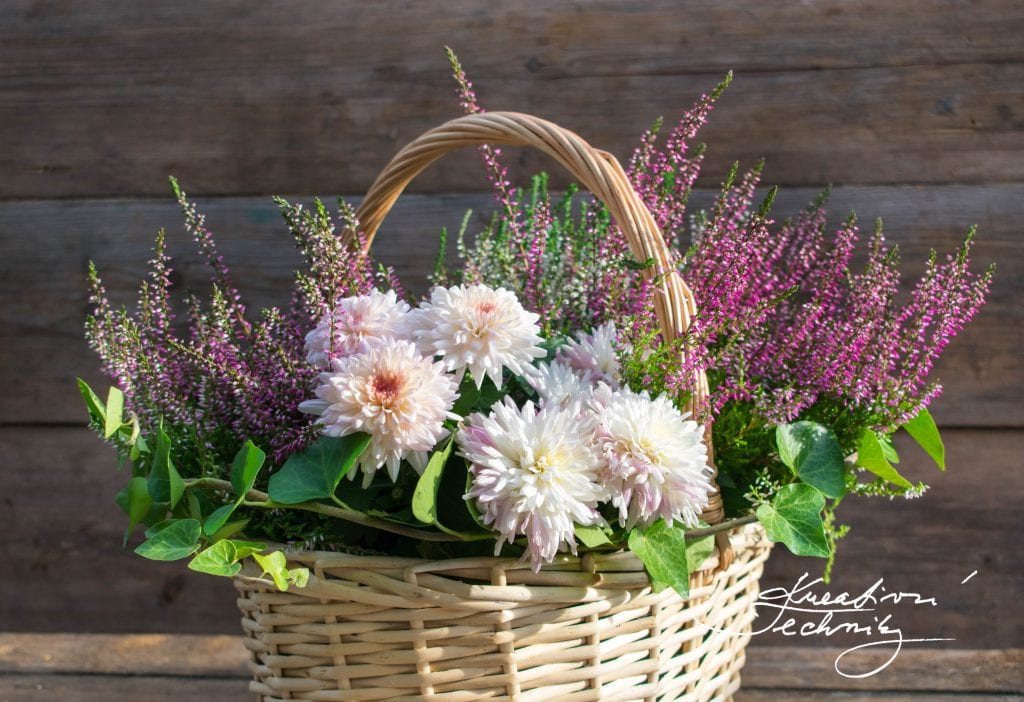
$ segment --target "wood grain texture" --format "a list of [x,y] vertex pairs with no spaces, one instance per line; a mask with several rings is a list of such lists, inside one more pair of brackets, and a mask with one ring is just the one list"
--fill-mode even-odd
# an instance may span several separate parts
[[[129,699],[131,694],[144,695],[147,700],[160,689],[171,691],[189,689],[188,700],[197,697],[199,692],[217,692],[215,699],[247,700],[245,686],[247,653],[240,636],[50,634],[0,633],[0,701],[7,695],[28,695],[17,699],[44,699],[44,691],[61,700],[102,699],[93,695],[102,689],[114,700]],[[955,649],[938,651],[905,650],[887,670],[865,680],[845,678],[833,672],[832,661],[842,651],[834,647],[769,647],[749,646],[741,699],[852,699],[891,700],[928,698],[933,699],[1007,699],[1024,691],[1021,667],[1024,663],[1024,650],[983,651]],[[88,681],[102,681],[102,687],[91,685]],[[74,695],[57,697],[58,691]]]
[[[87,260],[96,260],[114,304],[134,304],[134,290],[143,276],[154,232],[166,226],[176,270],[173,281],[182,289],[205,290],[208,271],[192,252],[181,228],[181,215],[172,200],[41,201],[0,203],[0,387],[0,423],[80,423],[84,416],[73,381],[77,375],[104,384],[97,373],[98,361],[82,340],[87,290],[85,275]],[[979,224],[975,258],[979,270],[993,260],[1000,266],[987,307],[948,349],[935,374],[945,382],[946,396],[933,405],[939,421],[948,425],[981,426],[1021,426],[1024,422],[1024,370],[1018,360],[1024,343],[1024,312],[1017,301],[1024,295],[1024,281],[1018,273],[1024,263],[1020,222],[1024,221],[1024,185],[879,188],[875,187],[836,188],[831,201],[832,220],[839,223],[852,209],[870,232],[873,217],[883,217],[890,240],[901,247],[907,277],[919,275],[930,248],[948,252],[957,246],[969,224]],[[255,307],[287,303],[292,272],[302,264],[272,201],[265,197],[202,200],[200,205],[241,288]],[[493,209],[489,195],[404,195],[384,225],[375,253],[414,289],[423,290],[436,253],[437,233],[442,225],[456,231],[466,209],[473,209],[482,218]],[[775,208],[779,220],[800,210],[817,194],[815,189],[782,189]],[[696,192],[692,207],[707,206],[712,200],[712,191]]]
[[[0,501],[0,549],[9,564],[0,585],[0,631],[237,633],[239,616],[234,604],[235,590],[228,581],[188,571],[181,563],[154,564],[120,548],[124,518],[111,499],[126,478],[115,468],[112,451],[86,430],[65,428],[0,429],[0,465],[4,465],[4,496]],[[914,447],[901,444],[902,468],[910,479],[931,481],[933,489],[920,500],[887,504],[851,500],[840,509],[840,518],[854,526],[851,535],[841,544],[839,560],[829,591],[859,593],[881,577],[887,588],[937,597],[939,607],[901,605],[891,608],[893,626],[901,626],[905,637],[953,637],[955,641],[934,644],[934,649],[1016,647],[1024,638],[1024,610],[1018,596],[1024,589],[1024,552],[1018,535],[1024,526],[1019,513],[1004,508],[1024,500],[1014,462],[1024,449],[1024,431],[949,430],[946,434],[949,471],[941,476]],[[802,572],[820,573],[821,560],[797,559],[778,547],[769,560],[763,587],[791,586]],[[853,645],[867,638],[816,637],[804,639],[767,633],[755,637],[756,645]],[[975,569],[979,572],[966,585],[959,583]],[[24,583],[31,583],[31,596],[26,596]]]
[[68,675],[30,675],[0,676],[0,702],[140,702],[179,702],[195,700],[215,700],[219,702],[255,702],[256,696],[248,691],[247,681],[240,679],[171,678],[150,676]]
[[[176,173],[201,193],[360,192],[373,179],[385,156],[423,130],[459,113],[441,46],[450,44],[459,52],[489,109],[517,109],[555,120],[614,153],[627,153],[657,115],[671,119],[733,68],[738,76],[702,137],[710,143],[712,172],[721,172],[731,160],[768,157],[770,179],[783,184],[856,183],[969,183],[1020,180],[1024,119],[1023,11],[1018,3],[931,0],[913,5],[872,0],[787,4],[756,2],[577,2],[555,4],[468,2],[293,3],[187,2],[143,9],[133,3],[43,3],[11,2],[0,21],[0,198],[160,194],[166,174]],[[424,191],[481,190],[484,185],[465,156],[415,186]],[[513,163],[529,172],[545,163],[525,152]]]

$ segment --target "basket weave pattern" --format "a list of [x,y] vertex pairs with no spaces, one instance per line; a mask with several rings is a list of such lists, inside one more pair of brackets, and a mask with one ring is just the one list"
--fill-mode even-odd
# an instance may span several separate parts
[[691,576],[691,596],[685,601],[672,590],[653,593],[641,563],[628,552],[562,559],[536,573],[515,561],[484,558],[430,561],[305,551],[288,553],[290,567],[307,566],[312,572],[307,588],[281,593],[270,582],[246,576],[236,578],[254,679],[250,687],[262,701],[430,700],[452,702],[479,700],[545,700],[556,694],[560,702],[639,700],[728,700],[739,687],[741,670],[760,576],[770,546],[758,524],[733,532],[734,559],[726,571],[719,570],[716,555]]

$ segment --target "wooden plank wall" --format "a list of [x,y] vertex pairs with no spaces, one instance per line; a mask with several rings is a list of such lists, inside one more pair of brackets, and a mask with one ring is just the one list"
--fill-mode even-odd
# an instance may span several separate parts
[[[121,520],[110,499],[121,480],[107,451],[85,430],[73,380],[77,374],[98,381],[94,360],[81,339],[87,259],[97,260],[114,301],[129,302],[156,228],[168,227],[181,285],[198,285],[204,272],[188,250],[165,180],[172,173],[199,199],[228,259],[256,304],[283,299],[295,258],[268,194],[359,196],[394,150],[419,132],[459,113],[441,46],[457,49],[489,108],[528,111],[553,119],[624,159],[656,115],[671,120],[732,68],[737,74],[701,137],[711,145],[697,204],[706,203],[730,163],[767,157],[766,181],[783,186],[776,211],[782,219],[832,182],[835,221],[854,208],[866,223],[879,215],[902,248],[908,274],[919,273],[928,249],[952,250],[970,224],[979,224],[977,260],[1000,265],[988,308],[952,346],[938,371],[948,390],[933,410],[946,430],[951,470],[940,476],[905,448],[907,473],[936,485],[922,500],[901,504],[850,503],[841,514],[855,529],[844,545],[831,590],[858,591],[883,576],[888,587],[937,596],[938,608],[900,611],[906,634],[953,637],[959,649],[1022,645],[1021,453],[1024,449],[1021,277],[1024,193],[1024,5],[1006,0],[893,2],[878,0],[765,3],[754,0],[610,2],[267,2],[86,3],[67,0],[11,1],[0,16],[0,388],[0,547],[6,576],[0,582],[0,631],[234,632],[236,623],[230,584],[135,558],[119,548]],[[386,225],[381,256],[421,288],[439,226],[455,226],[465,209],[486,210],[490,202],[479,165],[472,153],[454,156],[419,179]],[[775,553],[764,583],[782,586],[818,564]],[[550,166],[532,153],[509,152],[516,177]],[[760,643],[810,644],[767,634]]]

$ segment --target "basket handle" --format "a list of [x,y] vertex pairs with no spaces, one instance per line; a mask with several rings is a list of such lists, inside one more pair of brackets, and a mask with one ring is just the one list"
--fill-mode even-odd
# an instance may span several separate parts
[[[671,342],[687,329],[696,311],[693,295],[677,271],[665,241],[652,215],[636,193],[620,164],[611,154],[593,148],[578,135],[546,120],[517,112],[486,112],[460,117],[423,133],[398,152],[373,183],[356,212],[363,238],[363,252],[368,251],[380,225],[408,183],[435,160],[457,148],[490,144],[534,147],[552,157],[607,207],[612,216],[625,235],[632,254],[639,263],[653,258],[654,265],[641,272],[649,280],[658,277],[654,299],[655,311],[664,340]],[[694,414],[706,403],[708,388],[705,372],[698,369],[694,390],[686,408]],[[718,524],[724,517],[722,501],[713,475],[713,492],[701,518],[709,524]],[[708,431],[705,437],[713,470],[711,439]],[[350,242],[356,234],[350,231],[344,234]]]

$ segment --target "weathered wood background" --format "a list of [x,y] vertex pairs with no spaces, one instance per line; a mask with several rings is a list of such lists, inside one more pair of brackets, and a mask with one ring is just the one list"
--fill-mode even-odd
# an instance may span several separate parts
[[[921,500],[897,504],[847,503],[840,514],[855,528],[842,549],[830,590],[858,592],[883,576],[887,588],[936,596],[939,607],[900,608],[893,617],[907,636],[952,637],[959,649],[1022,646],[1021,456],[1024,451],[1024,370],[1021,365],[1024,240],[1024,4],[1002,0],[894,3],[887,0],[640,2],[199,2],[154,3],[39,0],[6,2],[0,17],[0,511],[0,631],[235,632],[231,584],[139,559],[119,548],[122,520],[111,498],[121,481],[108,451],[82,427],[83,412],[73,382],[76,375],[101,382],[82,338],[86,260],[98,262],[115,302],[129,302],[156,229],[168,227],[181,285],[200,284],[204,272],[188,250],[165,178],[174,173],[207,213],[227,259],[256,304],[282,299],[297,259],[267,195],[343,194],[357,199],[396,148],[419,132],[459,113],[441,46],[456,48],[489,108],[528,111],[553,119],[624,159],[656,115],[671,120],[732,68],[737,73],[701,138],[711,146],[698,202],[706,202],[731,161],[767,157],[766,181],[783,186],[776,210],[780,218],[802,206],[827,182],[835,185],[831,208],[837,222],[854,208],[864,222],[880,215],[903,251],[908,275],[919,273],[928,249],[952,250],[970,224],[979,224],[976,259],[1000,265],[989,306],[951,347],[937,371],[948,390],[933,408],[946,434],[950,470],[941,476],[904,445],[906,473],[936,486]],[[438,229],[490,204],[481,170],[472,153],[451,158],[419,179],[385,226],[380,254],[414,284],[422,286]],[[819,566],[778,550],[764,582],[780,586]],[[551,166],[530,153],[509,152],[517,177]],[[827,642],[765,635],[758,643],[810,645]]]

